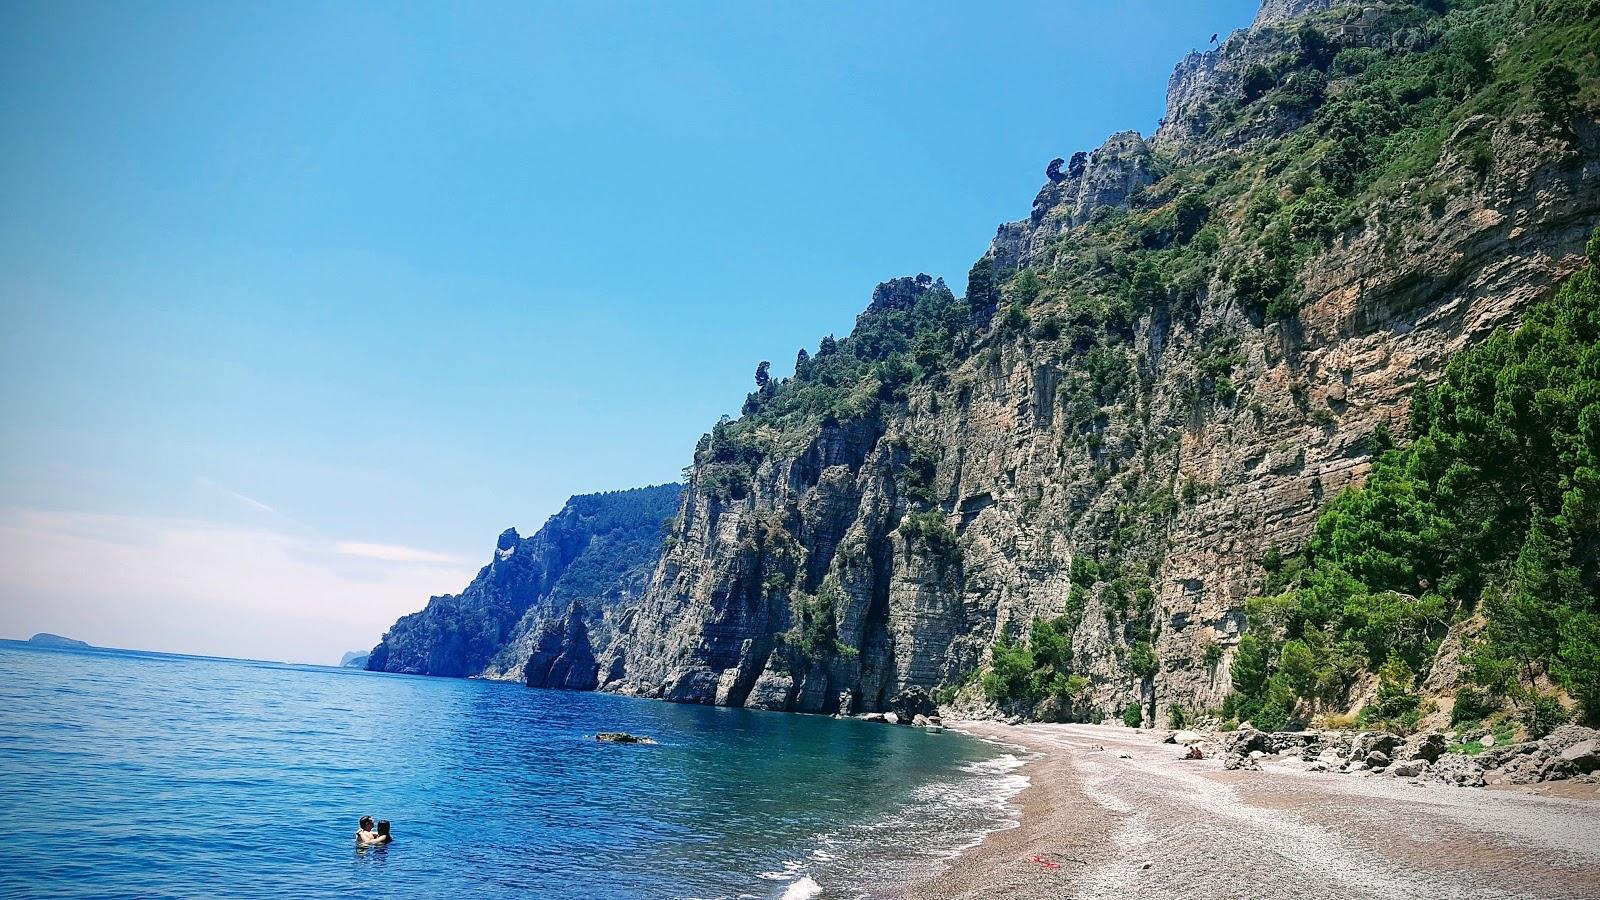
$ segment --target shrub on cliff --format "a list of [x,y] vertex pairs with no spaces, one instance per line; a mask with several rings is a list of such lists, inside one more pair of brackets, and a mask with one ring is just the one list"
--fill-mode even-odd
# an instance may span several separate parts
[[1246,606],[1252,632],[1242,641],[1234,659],[1232,707],[1245,717],[1283,704],[1339,703],[1362,670],[1380,674],[1380,689],[1366,717],[1390,726],[1414,725],[1420,705],[1414,675],[1426,670],[1447,622],[1478,616],[1485,622],[1463,659],[1472,689],[1461,702],[1481,714],[1508,703],[1534,729],[1559,717],[1535,685],[1551,678],[1576,700],[1588,722],[1600,721],[1600,282],[1592,265],[1570,278],[1554,298],[1530,309],[1520,329],[1499,332],[1453,359],[1439,384],[1416,392],[1409,446],[1379,453],[1365,485],[1338,496],[1320,516],[1300,561],[1278,595],[1254,599]]
[[1070,702],[1083,696],[1091,684],[1088,676],[1072,672],[1072,641],[1077,626],[1069,616],[1051,618],[1036,618],[1031,624],[1026,643],[1003,638],[992,647],[990,664],[982,679],[985,694],[991,701],[1005,705],[1023,705],[1030,709],[1047,700]]

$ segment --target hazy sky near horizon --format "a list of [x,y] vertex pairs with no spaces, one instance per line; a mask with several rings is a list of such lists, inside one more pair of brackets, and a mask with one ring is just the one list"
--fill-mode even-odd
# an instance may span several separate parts
[[676,480],[699,435],[741,403],[759,359],[787,375],[797,349],[848,331],[877,281],[919,271],[946,278],[956,290],[1000,223],[1025,217],[1049,159],[1096,146],[1117,129],[1154,130],[1172,65],[1211,36],[1248,24],[1257,2],[773,3],[9,3],[0,14],[0,638],[50,630],[104,645],[317,662],[372,645],[394,617],[465,585],[507,525],[533,532],[571,494]]

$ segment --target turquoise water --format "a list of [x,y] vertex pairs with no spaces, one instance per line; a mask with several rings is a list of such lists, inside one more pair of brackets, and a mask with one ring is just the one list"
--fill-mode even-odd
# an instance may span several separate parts
[[[509,684],[376,674],[328,668],[110,651],[43,650],[0,641],[0,896],[13,897],[760,897],[800,896],[819,883],[826,897],[851,896],[938,870],[941,858],[1005,819],[1004,799],[1020,786],[1002,749],[957,735],[818,717],[672,705],[604,695],[532,690]],[[379,851],[356,851],[352,834],[362,813],[393,820],[397,843]],[[658,746],[601,745],[588,736],[599,730],[624,730],[656,736]]]

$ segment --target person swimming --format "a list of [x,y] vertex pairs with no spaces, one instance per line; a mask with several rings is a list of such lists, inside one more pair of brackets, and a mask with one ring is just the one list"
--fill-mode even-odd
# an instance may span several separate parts
[[385,820],[375,824],[373,818],[369,816],[364,816],[360,819],[356,837],[357,847],[381,846],[392,842],[392,838],[389,832],[389,822]]

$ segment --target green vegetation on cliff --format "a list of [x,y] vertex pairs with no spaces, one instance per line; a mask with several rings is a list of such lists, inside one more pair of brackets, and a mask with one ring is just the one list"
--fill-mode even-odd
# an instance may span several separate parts
[[491,561],[459,594],[431,597],[423,609],[396,620],[367,658],[368,670],[459,677],[478,675],[492,664],[507,671],[518,670],[527,659],[507,659],[516,639],[576,605],[594,615],[628,591],[639,589],[660,556],[663,520],[675,513],[682,490],[679,484],[574,496],[532,536],[523,538],[513,528],[501,534]]
[[1583,719],[1600,722],[1600,277],[1599,233],[1589,244],[1590,265],[1569,279],[1554,299],[1531,308],[1519,329],[1499,332],[1453,359],[1439,384],[1419,391],[1413,400],[1411,444],[1377,453],[1365,486],[1342,493],[1323,512],[1303,553],[1287,560],[1269,559],[1271,594],[1248,602],[1249,631],[1231,664],[1234,694],[1226,711],[1270,729],[1325,706],[1340,709],[1366,674],[1378,674],[1377,693],[1361,712],[1366,723],[1404,729],[1415,726],[1424,704],[1416,689],[1451,622],[1470,634],[1462,658],[1464,680],[1454,712],[1457,721],[1478,721],[1508,705],[1535,734],[1545,732],[1570,716],[1545,688],[1558,685],[1578,703]]
[[[1541,128],[1558,142],[1570,134],[1570,122],[1600,101],[1599,11],[1595,0],[1431,0],[1384,5],[1357,28],[1346,23],[1355,7],[1340,7],[1282,31],[1280,52],[1248,74],[1239,95],[1209,106],[1207,142],[1245,145],[1249,152],[1202,155],[1190,163],[1159,155],[1152,160],[1155,182],[1134,192],[1126,206],[1101,207],[1084,223],[1065,231],[1018,272],[1004,271],[987,255],[969,271],[967,297],[959,300],[941,282],[922,276],[885,282],[846,339],[824,338],[814,356],[801,350],[792,379],[759,378],[738,419],[724,422],[702,439],[696,457],[706,483],[729,495],[741,495],[758,461],[830,421],[879,420],[920,383],[944,384],[967,359],[996,353],[1000,341],[1019,341],[1067,370],[1058,402],[1091,447],[1110,409],[1138,410],[1152,362],[1129,347],[1136,324],[1150,315],[1193,323],[1202,304],[1230,298],[1262,320],[1294,316],[1300,269],[1345,232],[1370,228],[1397,233],[1406,223],[1367,217],[1374,205],[1404,181],[1417,193],[1414,215],[1466,188],[1440,159],[1461,158],[1478,178],[1492,165],[1496,128]],[[1235,402],[1233,337],[1216,333],[1188,391],[1196,408]]]
[[722,421],[700,440],[694,456],[700,485],[714,495],[737,500],[748,492],[751,473],[764,458],[808,436],[823,424],[849,420],[879,424],[888,409],[904,402],[910,384],[940,379],[969,348],[973,337],[968,302],[956,298],[942,281],[923,275],[882,283],[850,335],[840,340],[825,336],[814,355],[799,351],[794,377],[779,382],[761,377],[766,371],[758,368],[757,389],[748,396],[740,419]]
[[[1237,464],[1291,483],[1305,470],[1313,498],[1346,411],[1304,352],[1325,349],[1330,331],[1369,331],[1465,286],[1485,265],[1476,246],[1451,246],[1465,272],[1419,265],[1418,246],[1445,223],[1529,201],[1528,177],[1568,177],[1600,103],[1600,4],[1594,0],[1431,0],[1351,5],[1236,34],[1189,73],[1195,89],[1179,91],[1177,137],[1148,143],[1126,132],[1063,168],[1057,162],[1028,220],[1007,225],[969,273],[965,299],[937,280],[917,275],[880,285],[848,337],[823,339],[815,352],[799,351],[792,378],[774,379],[764,362],[738,420],[723,419],[698,445],[691,475],[702,497],[777,513],[806,546],[755,560],[786,664],[797,670],[840,654],[836,639],[850,602],[879,596],[882,581],[867,581],[889,534],[936,566],[941,600],[993,589],[994,552],[1014,553],[1005,539],[985,546],[1003,518],[1029,552],[1053,554],[1021,579],[997,628],[971,621],[939,670],[945,686],[980,684],[991,701],[1034,715],[1118,717],[1135,697],[1139,720],[1159,720],[1164,672],[1182,674],[1185,704],[1215,703],[1231,672],[1233,710],[1262,725],[1365,700],[1368,720],[1405,726],[1425,712],[1418,689],[1449,625],[1490,622],[1467,657],[1478,692],[1464,694],[1457,715],[1524,709],[1529,720],[1549,719],[1551,678],[1581,700],[1582,656],[1593,605],[1569,591],[1571,570],[1593,597],[1593,572],[1560,560],[1582,560],[1584,527],[1557,505],[1526,503],[1506,514],[1515,548],[1478,544],[1481,560],[1444,571],[1439,546],[1464,547],[1466,501],[1440,504],[1442,485],[1414,472],[1424,435],[1457,427],[1449,379],[1418,401],[1412,444],[1397,451],[1386,432],[1373,435],[1374,485],[1331,505],[1305,554],[1275,558],[1269,596],[1250,603],[1251,630],[1229,660],[1225,650],[1237,613],[1218,615],[1213,572],[1188,573],[1186,592],[1202,598],[1182,612],[1156,597],[1170,595],[1171,553],[1221,504],[1241,497]],[[852,551],[796,577],[794,560],[837,536],[830,528],[806,530],[804,509],[763,510],[764,491],[821,457],[860,467],[885,519],[850,537]],[[1504,633],[1516,559],[1522,595],[1557,593],[1568,643],[1521,649]],[[965,415],[973,409],[1017,440],[1011,450],[986,445]],[[1266,431],[1281,431],[1284,445],[1226,460],[1217,443],[1267,442]],[[821,576],[836,576],[849,588],[842,596],[820,590]],[[994,401],[1011,386],[1026,386],[1005,408]],[[1060,592],[1059,565],[1071,559],[1071,580]]]

